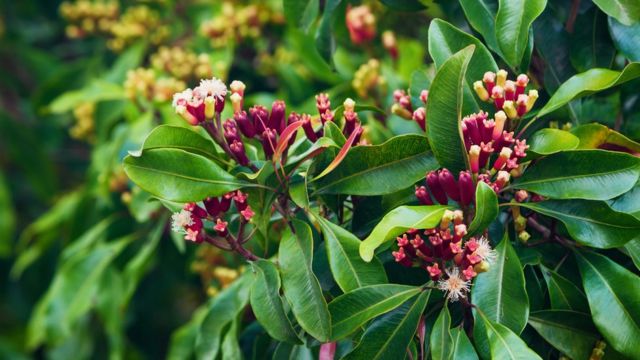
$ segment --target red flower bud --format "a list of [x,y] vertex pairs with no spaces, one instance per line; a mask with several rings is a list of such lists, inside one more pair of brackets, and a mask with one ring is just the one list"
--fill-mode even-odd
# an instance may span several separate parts
[[256,105],[249,109],[249,112],[253,121],[253,124],[255,128],[256,133],[261,134],[267,129],[267,124],[269,115],[267,110],[264,106]]
[[270,116],[268,122],[268,127],[275,130],[280,135],[286,126],[285,118],[286,106],[285,102],[281,100],[277,100],[273,102]]
[[234,196],[234,192],[230,192],[222,196],[220,200],[220,206],[221,212],[225,212],[228,211],[231,205],[231,201],[233,196]]
[[221,211],[220,205],[220,201],[215,197],[207,197],[203,202],[208,213],[213,217],[215,217],[219,215]]
[[232,153],[234,154],[238,161],[240,165],[245,166],[249,165],[250,162],[246,154],[245,150],[244,145],[241,141],[235,140],[231,143],[229,147]]
[[270,159],[273,156],[277,142],[277,138],[276,131],[268,128],[262,134],[262,144],[266,159]]
[[228,229],[227,227],[228,223],[218,218],[216,221],[216,223],[213,228],[217,233],[219,236],[224,237],[228,234]]
[[249,117],[245,111],[244,111],[234,113],[234,119],[238,127],[244,136],[249,138],[253,138],[256,134],[256,130],[252,120]]
[[224,130],[224,134],[223,134],[228,144],[232,144],[236,141],[241,141],[235,121],[231,119],[229,119],[224,122],[223,126]]
[[233,199],[237,209],[241,211],[247,208],[247,195],[238,190],[233,197]]
[[420,107],[413,112],[413,117],[414,121],[416,121],[422,130],[425,131],[426,129],[426,110],[424,107]]
[[183,208],[185,208],[183,209],[189,211],[193,214],[192,215],[198,218],[206,218],[207,216],[207,211],[202,208],[195,203],[191,202],[192,203],[186,203]]
[[470,204],[474,201],[475,195],[475,188],[471,174],[467,171],[461,171],[458,179],[458,183],[460,190],[460,203],[462,206],[466,206]]
[[437,281],[440,277],[442,273],[442,272],[439,268],[438,263],[435,263],[431,266],[427,266],[427,270],[430,276],[433,281]]
[[440,170],[438,174],[438,178],[439,182],[443,188],[447,196],[455,201],[460,201],[460,194],[459,189],[457,185],[453,176],[449,170],[445,168],[445,169]]
[[240,211],[241,214],[245,220],[246,221],[250,221],[255,214],[249,205],[244,210]]
[[437,201],[441,204],[446,205],[448,202],[447,196],[439,181],[438,175],[435,171],[431,171],[426,175],[427,184],[431,192]]
[[313,126],[311,122],[311,116],[307,114],[303,114],[301,117],[301,121],[303,121],[303,125],[302,126],[306,136],[312,142],[316,142],[318,138],[315,132],[314,131]]
[[433,201],[427,190],[425,186],[419,186],[421,187],[416,187],[415,194],[418,199],[422,205],[433,205]]

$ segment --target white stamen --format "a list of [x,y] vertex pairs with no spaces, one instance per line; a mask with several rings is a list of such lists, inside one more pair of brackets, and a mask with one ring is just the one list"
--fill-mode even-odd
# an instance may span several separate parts
[[447,292],[447,299],[451,301],[457,301],[461,298],[465,297],[467,292],[469,292],[469,282],[465,280],[460,276],[458,268],[453,268],[446,271],[448,278],[438,281],[438,288],[443,291]]
[[193,225],[194,223],[191,212],[183,209],[179,212],[174,213],[171,218],[172,220],[172,230],[181,233],[185,233],[185,227]]
[[184,106],[193,99],[193,93],[192,89],[186,89],[186,90],[174,94],[173,97],[172,105],[174,108],[178,106]]
[[492,249],[490,243],[484,236],[477,240],[478,247],[474,253],[483,259],[482,260],[486,261],[490,264],[494,262],[497,255],[496,254],[495,250]]
[[208,96],[212,96],[215,98],[223,98],[227,94],[227,88],[225,84],[220,80],[214,77],[214,78],[203,80],[201,80],[200,85],[194,89],[202,99]]

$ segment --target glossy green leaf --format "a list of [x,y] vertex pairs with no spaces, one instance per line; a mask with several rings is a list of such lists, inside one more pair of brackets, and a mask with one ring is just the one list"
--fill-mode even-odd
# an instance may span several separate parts
[[458,328],[451,329],[451,333],[453,340],[454,347],[451,356],[452,360],[462,359],[469,360],[477,360],[478,356],[471,342],[465,332],[461,327],[456,327]]
[[442,64],[432,83],[429,94],[429,100],[426,107],[426,115],[428,120],[427,131],[433,152],[440,165],[456,173],[467,168],[468,161],[460,127],[460,122],[463,115],[462,111],[463,103],[463,86],[468,65],[474,52],[475,46],[470,45],[452,56]]
[[10,190],[2,172],[0,172],[0,259],[10,254],[13,244],[13,239],[16,222],[16,215],[12,203]]
[[163,149],[146,150],[140,157],[128,156],[124,159],[124,168],[129,178],[144,190],[156,196],[167,200],[183,202],[192,201],[199,201],[209,196],[219,196],[242,187],[246,183],[235,178],[225,171],[211,159],[179,149]]
[[334,279],[341,289],[345,293],[364,286],[385,283],[388,281],[382,263],[376,258],[369,262],[365,262],[359,255],[359,248],[361,241],[353,234],[339,226],[319,216],[316,217],[324,236],[330,266]]
[[541,195],[559,199],[574,199],[604,200],[613,198],[626,192],[634,186],[640,176],[640,159],[627,154],[598,150],[577,150],[557,153],[544,158],[527,168],[523,176],[514,181],[512,187],[519,189],[524,189]]
[[551,200],[534,203],[520,203],[519,205],[525,207],[542,214],[560,220],[565,226],[572,237],[579,243],[597,248],[607,248],[618,247],[623,245],[637,236],[640,230],[640,221],[632,216],[627,214],[614,211],[605,202],[575,199],[576,200]]
[[423,10],[427,7],[419,0],[381,0],[381,2],[390,8],[395,10],[404,11],[416,11]]
[[415,109],[425,105],[420,98],[420,95],[423,90],[428,90],[431,84],[431,80],[429,76],[426,71],[422,70],[415,70],[412,74],[409,89],[409,93],[412,100],[412,104]]
[[599,337],[598,333],[589,315],[585,313],[568,310],[545,310],[530,313],[529,324],[548,342],[564,354],[573,359],[588,359],[594,346]]
[[271,360],[313,360],[315,359],[311,349],[303,345],[294,345],[286,343],[279,343],[275,349]]
[[196,354],[198,359],[215,359],[220,352],[222,343],[223,331],[244,309],[249,300],[251,284],[253,277],[249,273],[236,280],[228,287],[219,293],[211,302],[207,314],[202,321],[196,340]]
[[487,184],[483,182],[479,182],[476,188],[475,201],[475,215],[469,227],[468,231],[469,237],[482,232],[487,229],[497,216],[499,211],[498,206],[498,199],[494,190]]
[[83,103],[125,99],[126,98],[124,90],[121,86],[102,80],[94,80],[82,89],[66,92],[58,97],[48,106],[48,110],[52,113],[57,114],[64,113],[72,110]]
[[200,327],[202,321],[207,314],[207,309],[206,304],[197,308],[194,312],[189,322],[181,326],[172,333],[167,353],[167,360],[180,360],[190,358],[192,358],[194,354],[196,341]]
[[563,151],[576,149],[580,143],[580,139],[570,132],[562,130],[549,128],[545,128],[537,131],[532,136],[527,139],[527,142],[530,147],[527,154],[534,153],[538,155],[548,155]]
[[166,125],[162,125],[155,128],[147,137],[144,142],[140,151],[130,153],[134,156],[140,156],[145,150],[149,150],[161,148],[169,148],[182,150],[214,159],[218,159],[220,155],[216,150],[214,143],[210,140],[206,139],[195,131],[185,127]]
[[640,219],[640,182],[638,182],[631,190],[620,196],[608,202],[612,209],[617,211],[626,213]]
[[344,294],[338,297],[328,304],[329,310],[331,314],[332,324],[332,340],[338,340],[344,338],[353,332],[371,319],[394,309],[416,295],[421,291],[419,287],[393,284],[380,284],[363,287]]
[[594,3],[604,12],[626,25],[631,25],[636,22],[640,21],[640,3],[633,0],[593,0]]
[[525,342],[507,327],[495,322],[491,321],[489,317],[480,312],[478,312],[487,334],[492,359],[530,360],[535,359],[541,359],[535,352],[528,347]]
[[371,233],[360,245],[360,256],[366,261],[371,261],[374,255],[374,251],[385,242],[393,239],[407,230],[411,228],[423,229],[435,227],[440,221],[444,212],[449,207],[440,205],[434,205],[432,206],[401,206],[387,213],[375,227]]
[[506,62],[513,68],[518,68],[523,58],[528,44],[529,36],[529,31],[533,22],[543,11],[546,6],[547,0],[500,0],[495,22],[495,34],[502,53]]
[[495,250],[497,256],[489,271],[478,275],[472,290],[472,302],[493,322],[504,325],[517,334],[521,333],[526,324],[529,313],[529,300],[526,292],[524,274],[518,257],[506,235]]
[[282,282],[285,296],[291,306],[292,311],[302,328],[318,340],[325,342],[329,340],[331,333],[331,318],[319,283],[311,268],[313,255],[313,239],[310,227],[303,222],[294,219],[293,224],[296,233],[292,233],[291,229],[287,228],[280,243],[279,260],[281,270]]
[[308,29],[311,24],[315,21],[319,13],[319,4],[318,0],[283,0],[283,6],[285,18],[290,25],[304,29]]
[[445,303],[431,330],[430,341],[430,350],[432,359],[437,360],[446,360],[450,358],[454,350],[454,341],[450,331],[451,323],[451,317],[448,309]]
[[[469,63],[465,76],[466,83],[464,87],[463,104],[463,110],[465,114],[477,111],[478,107],[476,100],[476,96],[473,90],[473,83],[482,79],[485,71],[497,71],[498,67],[491,54],[484,45],[476,38],[460,30],[451,24],[440,19],[434,19],[429,25],[428,40],[429,52],[438,70],[452,55],[470,45],[474,45],[475,49]],[[430,100],[432,95],[430,92]]]
[[425,291],[411,299],[406,301],[403,305],[388,313],[374,320],[365,332],[358,346],[343,359],[352,360],[380,360],[387,359],[392,360],[397,359],[400,353],[402,357],[406,353],[406,349],[416,332],[421,315],[425,308],[432,290]]
[[592,123],[579,126],[572,129],[571,132],[580,139],[578,149],[588,149],[609,148],[625,150],[632,153],[640,153],[640,143],[633,141],[624,135],[605,126],[597,123]]
[[499,54],[501,53],[497,40],[495,30],[495,19],[497,8],[493,8],[492,1],[482,0],[460,0],[460,4],[470,25],[479,33],[483,36],[484,40],[491,49]]
[[389,194],[412,186],[418,181],[425,176],[425,171],[436,169],[439,165],[431,153],[427,138],[419,135],[403,135],[395,137],[380,145],[368,146],[360,146],[352,148],[338,167],[326,176],[316,182],[316,194],[346,194],[367,196]]
[[582,252],[575,252],[594,323],[609,345],[627,357],[632,358],[640,354],[640,303],[637,298],[640,293],[640,277],[634,274],[603,255],[586,251]]
[[640,270],[640,237],[635,239],[628,242],[624,245],[624,249],[629,256],[630,256],[636,267],[636,268]]
[[617,49],[631,61],[640,61],[640,49],[637,45],[640,41],[640,21],[628,26],[623,24],[612,17],[608,18],[609,29],[613,42]]
[[542,270],[547,286],[552,309],[563,310],[571,310],[579,312],[588,313],[589,309],[585,294],[573,283],[551,269],[543,268]]
[[257,319],[271,337],[277,340],[293,343],[301,343],[287,315],[284,307],[283,300],[280,294],[281,282],[277,267],[270,261],[261,259],[251,263],[255,278],[251,289],[250,298],[251,307]]
[[537,117],[541,117],[550,113],[558,109],[573,100],[595,93],[640,77],[640,63],[629,63],[621,72],[607,69],[596,68],[573,76],[561,85],[542,109],[538,112]]
[[579,73],[594,68],[608,68],[612,66],[616,50],[611,40],[608,29],[607,20],[607,16],[596,8],[592,8],[578,16],[574,24],[573,31],[570,36],[570,59],[573,66]]

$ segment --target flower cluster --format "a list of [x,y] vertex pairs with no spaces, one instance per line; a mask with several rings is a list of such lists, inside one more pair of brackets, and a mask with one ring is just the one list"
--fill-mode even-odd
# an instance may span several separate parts
[[439,203],[445,205],[449,203],[449,198],[457,202],[462,206],[467,206],[475,201],[475,186],[471,171],[460,171],[457,182],[450,170],[446,169],[431,171],[426,174],[426,186],[417,186],[415,190],[416,197],[424,205],[432,205],[435,203],[433,199]]
[[66,1],[61,4],[59,10],[62,17],[69,23],[66,28],[66,33],[69,38],[82,38],[89,35],[98,34],[108,34],[111,28],[116,21],[119,14],[119,5],[118,1],[98,1],[81,0],[74,2],[70,2]]
[[159,48],[157,52],[151,56],[150,60],[154,69],[165,72],[178,79],[185,81],[203,78],[208,78],[212,77],[214,70],[209,55],[204,53],[198,54],[180,47],[166,47],[164,46]]
[[411,97],[405,90],[395,90],[393,94],[394,103],[391,108],[392,113],[405,119],[415,121],[423,131],[426,130],[426,106],[429,94],[428,90],[422,90],[419,97],[424,106],[421,106],[414,110],[412,104]]
[[467,233],[467,226],[464,222],[464,215],[461,210],[451,211],[446,209],[438,227],[427,229],[411,229],[397,239],[397,251],[392,252],[396,262],[408,267],[419,267],[425,269],[433,281],[438,283],[438,288],[446,292],[448,300],[455,301],[466,296],[470,289],[472,279],[479,273],[486,272],[495,258],[495,252],[491,247],[487,239],[483,237],[471,237],[465,240]]
[[110,27],[111,37],[106,44],[114,51],[121,51],[128,45],[140,39],[148,39],[151,43],[156,45],[160,43],[169,36],[169,27],[163,24],[159,14],[155,11],[144,5],[129,7],[122,16]]
[[525,95],[525,90],[529,82],[529,77],[525,74],[520,74],[515,81],[507,80],[507,71],[501,69],[497,73],[489,72],[485,73],[482,81],[476,81],[473,86],[476,93],[481,100],[487,102],[493,102],[497,111],[503,111],[509,119],[519,119],[531,110],[538,97],[538,92],[534,88]]
[[243,6],[234,5],[233,2],[227,1],[222,4],[222,10],[220,15],[201,24],[200,31],[203,35],[211,39],[212,46],[217,47],[222,47],[227,45],[230,41],[234,41],[240,42],[245,39],[254,39],[260,37],[262,29],[267,23],[282,24],[284,20],[281,14],[273,12],[267,7],[254,4]]
[[195,203],[189,203],[185,204],[182,210],[172,215],[172,230],[184,234],[186,240],[201,243],[206,240],[207,236],[204,230],[204,221],[209,221],[214,222],[213,228],[218,236],[225,238],[228,234],[228,222],[224,220],[224,216],[230,209],[233,202],[242,222],[248,222],[255,214],[247,202],[247,195],[238,190],[226,194],[219,198],[215,197],[208,197],[202,201],[204,208]]
[[370,41],[376,36],[376,19],[368,5],[361,5],[354,7],[349,6],[346,13],[345,19],[347,28],[349,32],[351,40],[354,44],[359,45]]
[[378,92],[382,95],[385,95],[386,83],[385,78],[381,75],[380,68],[380,62],[375,59],[370,59],[369,61],[361,65],[356,72],[352,81],[352,85],[358,95],[362,98],[368,98],[370,93]]
[[69,131],[72,138],[79,140],[93,141],[95,137],[95,103],[91,102],[85,102],[76,107],[73,111],[75,122],[74,126]]
[[133,70],[129,70],[124,84],[125,93],[129,99],[134,100],[140,98],[150,101],[162,102],[166,102],[172,99],[173,94],[182,89],[186,86],[183,81],[170,77],[157,77],[155,70],[143,68],[138,68]]

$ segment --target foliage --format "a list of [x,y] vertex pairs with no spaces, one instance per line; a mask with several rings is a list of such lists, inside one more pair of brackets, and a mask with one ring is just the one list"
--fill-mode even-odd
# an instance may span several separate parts
[[434,1],[424,0],[115,1],[68,0],[3,2],[0,23],[1,80],[0,155],[0,358],[150,358],[459,359],[632,359],[640,357],[640,125],[640,79],[640,9],[635,1],[487,0]]

